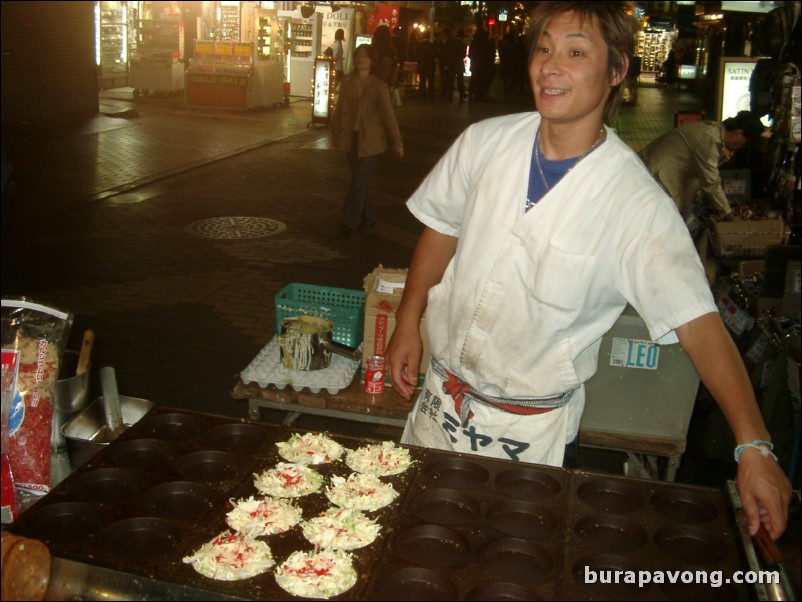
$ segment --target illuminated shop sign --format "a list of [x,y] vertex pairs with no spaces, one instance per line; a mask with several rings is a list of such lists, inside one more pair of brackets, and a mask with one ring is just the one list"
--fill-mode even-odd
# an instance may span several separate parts
[[316,59],[314,67],[313,111],[313,123],[328,123],[330,118],[331,100],[332,69],[333,61],[329,59]]

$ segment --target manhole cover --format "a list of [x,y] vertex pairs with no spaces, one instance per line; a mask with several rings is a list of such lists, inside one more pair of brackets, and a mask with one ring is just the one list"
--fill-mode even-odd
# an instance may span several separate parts
[[189,233],[199,236],[218,239],[248,239],[272,236],[285,230],[287,226],[281,222],[265,218],[251,217],[221,217],[202,220],[188,225],[186,229]]

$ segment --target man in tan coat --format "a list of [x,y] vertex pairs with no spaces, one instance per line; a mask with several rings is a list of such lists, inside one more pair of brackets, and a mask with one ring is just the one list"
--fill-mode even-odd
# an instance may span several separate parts
[[721,124],[710,121],[691,123],[669,131],[656,139],[640,151],[639,155],[654,178],[672,198],[681,214],[685,212],[687,202],[697,188],[701,188],[722,220],[731,217],[732,209],[722,188],[719,166],[728,161],[733,152],[758,142],[762,133],[765,129],[757,117],[748,111],[741,111],[736,116],[724,120]]

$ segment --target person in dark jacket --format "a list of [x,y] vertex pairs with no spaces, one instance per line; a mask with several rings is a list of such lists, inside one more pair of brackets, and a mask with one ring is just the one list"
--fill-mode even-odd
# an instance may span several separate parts
[[425,98],[434,99],[435,95],[435,89],[436,53],[434,43],[427,37],[422,38],[415,43],[416,53],[415,58],[417,61],[417,71],[419,79],[419,92],[421,97]]
[[464,102],[467,97],[464,81],[464,61],[466,54],[466,48],[462,41],[464,33],[461,29],[456,36],[452,36],[450,29],[446,28],[444,31],[446,35],[443,54],[443,63],[444,69],[443,86],[441,96],[448,99],[450,102],[453,94],[455,79],[459,93],[460,102]]
[[677,74],[678,65],[675,50],[670,50],[666,59],[663,63],[660,70],[660,74],[663,80],[663,83],[667,86],[675,86],[678,82],[678,72]]
[[444,52],[446,37],[445,32],[442,30],[437,33],[433,42],[434,46],[437,65],[437,75],[438,73],[441,89],[444,79]]
[[495,49],[486,30],[480,27],[475,32],[468,53],[470,60],[471,77],[469,87],[469,101],[485,101],[492,81],[495,67]]
[[371,72],[391,87],[396,86],[399,73],[398,53],[393,43],[391,33],[389,27],[385,25],[380,25],[374,32],[371,43],[373,60],[371,68]]

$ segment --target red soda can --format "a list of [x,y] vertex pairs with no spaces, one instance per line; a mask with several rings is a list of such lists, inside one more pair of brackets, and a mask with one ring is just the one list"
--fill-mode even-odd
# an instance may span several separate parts
[[365,383],[364,388],[367,393],[375,394],[384,392],[385,359],[381,356],[371,356],[366,361],[366,366]]

